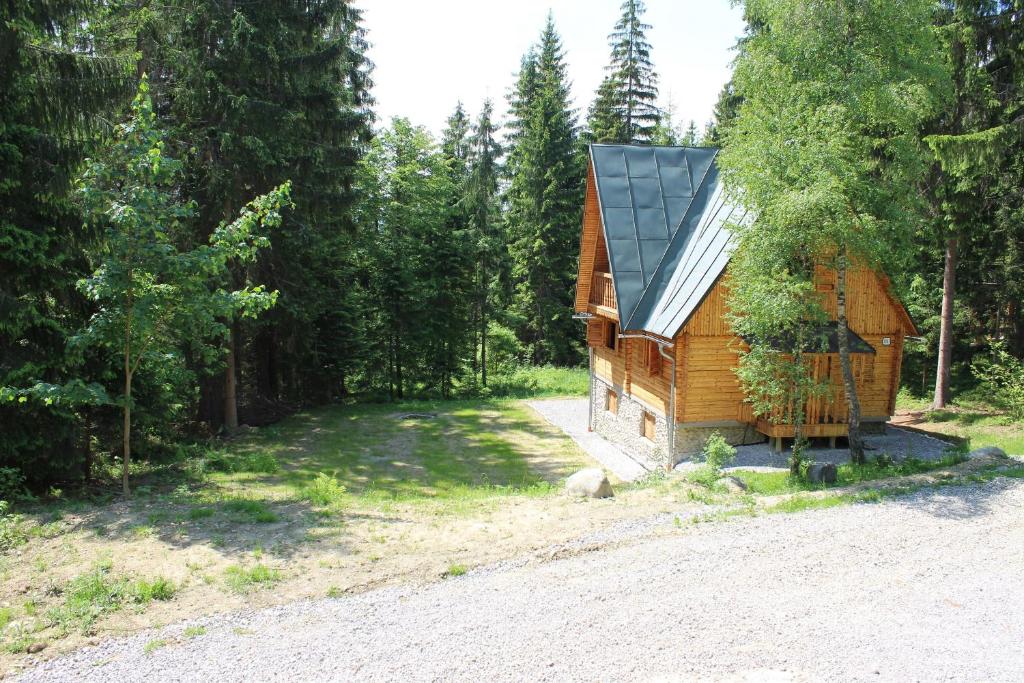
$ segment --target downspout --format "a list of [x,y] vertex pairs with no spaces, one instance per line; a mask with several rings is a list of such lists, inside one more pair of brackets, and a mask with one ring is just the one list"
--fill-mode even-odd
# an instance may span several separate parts
[[593,432],[594,422],[594,369],[594,348],[588,345],[588,362],[589,366],[588,385],[588,432]]
[[674,449],[675,435],[675,413],[676,391],[676,359],[665,352],[666,344],[659,344],[658,347],[660,356],[672,364],[670,384],[669,412],[666,418],[668,430],[668,458],[665,466],[667,471],[671,472],[674,466],[676,457]]
[[670,382],[670,390],[668,414],[666,416],[666,420],[668,432],[667,444],[669,453],[666,462],[666,470],[671,471],[674,466],[675,454],[674,450],[675,436],[675,412],[676,390],[676,363],[675,358],[665,352],[666,348],[674,348],[674,344],[665,341],[652,335],[640,333],[641,334],[618,334],[619,339],[627,339],[634,338],[647,340],[657,344],[660,356],[671,364],[672,368]]

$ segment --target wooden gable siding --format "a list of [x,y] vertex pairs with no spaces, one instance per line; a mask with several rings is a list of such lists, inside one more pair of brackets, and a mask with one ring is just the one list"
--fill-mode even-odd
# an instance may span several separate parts
[[[738,364],[737,347],[742,342],[732,335],[726,319],[726,284],[720,279],[676,339],[677,350],[682,356],[677,376],[677,420],[687,423],[728,421],[753,422],[751,407],[743,401],[744,397],[734,371]],[[869,418],[886,417],[894,413],[905,334],[915,332],[902,307],[892,298],[884,281],[873,272],[861,269],[849,273],[848,312],[851,328],[878,352],[873,355],[854,355],[856,382],[863,416]],[[809,405],[809,417],[846,422],[846,408],[839,374],[831,374],[830,367],[838,373],[838,354],[820,355],[821,369],[836,385],[835,395],[839,405]],[[834,320],[836,315],[835,272],[819,267],[815,279],[817,287],[825,298],[824,306]],[[885,337],[890,339],[890,345],[882,345]]]
[[594,169],[591,162],[588,169],[587,182],[578,270],[575,309],[577,313],[587,312],[590,298],[592,280],[595,269],[608,271],[608,259],[601,222]]

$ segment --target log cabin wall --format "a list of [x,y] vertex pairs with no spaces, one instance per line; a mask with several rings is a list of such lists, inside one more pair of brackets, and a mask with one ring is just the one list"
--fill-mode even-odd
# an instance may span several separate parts
[[[743,343],[731,334],[726,319],[725,284],[720,279],[676,339],[676,347],[683,355],[677,377],[677,420],[681,423],[751,422],[753,419],[734,372],[738,362],[736,350]],[[850,271],[848,278],[848,315],[850,327],[876,350],[876,354],[855,354],[855,376],[863,419],[884,420],[894,413],[905,334],[913,328],[903,309],[890,295],[884,280],[868,269]],[[815,275],[816,288],[824,298],[823,305],[833,321],[836,316],[835,272],[819,267]],[[820,357],[827,376],[838,386],[841,382],[837,354],[826,354]],[[842,390],[834,392],[839,403],[833,410],[835,417],[845,422],[846,408]]]

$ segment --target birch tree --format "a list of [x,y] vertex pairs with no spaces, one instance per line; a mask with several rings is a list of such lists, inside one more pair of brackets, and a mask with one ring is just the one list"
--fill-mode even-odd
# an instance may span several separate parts
[[[896,3],[883,0],[747,0],[744,7],[748,24],[759,27],[742,44],[734,79],[736,95],[742,99],[735,123],[726,130],[721,163],[728,186],[759,217],[754,227],[741,228],[777,234],[775,261],[791,264],[785,272],[800,272],[799,263],[805,254],[836,272],[837,334],[843,388],[849,411],[849,447],[853,462],[864,462],[864,450],[860,427],[860,405],[853,373],[848,338],[848,273],[855,266],[899,274],[901,255],[923,212],[916,188],[926,169],[926,157],[920,138],[921,124],[936,112],[950,86],[932,23],[934,4],[928,0],[907,0]],[[781,271],[764,271],[763,278],[778,278]],[[750,242],[739,239],[741,250]]]

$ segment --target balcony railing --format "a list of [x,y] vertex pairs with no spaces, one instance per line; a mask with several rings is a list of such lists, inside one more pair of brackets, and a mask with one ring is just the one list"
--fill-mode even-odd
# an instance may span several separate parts
[[611,273],[596,271],[593,274],[592,285],[590,293],[590,303],[612,309],[616,309],[615,295]]

